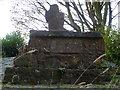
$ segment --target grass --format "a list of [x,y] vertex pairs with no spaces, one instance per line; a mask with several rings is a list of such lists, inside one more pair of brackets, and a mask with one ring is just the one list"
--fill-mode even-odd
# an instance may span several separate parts
[[[115,71],[115,72],[112,77],[111,81],[109,82],[110,83],[103,87],[106,88],[112,88],[116,86],[116,85],[120,86],[120,77],[117,77],[117,73],[120,69],[120,66],[118,67],[117,68]],[[73,88],[74,84],[75,86],[78,81],[83,75],[92,65],[101,61],[106,55],[107,54],[104,54],[100,56],[93,61],[94,62],[90,64],[83,72],[74,83],[72,86]],[[107,73],[110,68],[111,67],[109,67],[106,68],[106,69],[93,79],[93,81],[89,84],[92,85],[95,80],[100,76],[106,73],[106,71]],[[98,86],[100,86],[99,84]],[[120,88],[120,87],[119,86],[119,88]]]

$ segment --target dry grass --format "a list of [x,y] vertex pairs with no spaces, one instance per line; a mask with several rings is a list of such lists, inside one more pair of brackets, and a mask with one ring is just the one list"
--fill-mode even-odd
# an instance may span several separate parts
[[[100,62],[103,58],[104,56],[105,58],[106,54],[103,54],[101,55],[93,61],[94,62],[90,64],[83,72],[74,83],[72,86],[72,87],[79,81],[77,80],[81,80],[80,79],[87,70],[94,64]],[[102,74],[103,74],[109,70],[107,68],[106,70],[99,74],[92,82],[94,82],[94,80],[95,80]]]

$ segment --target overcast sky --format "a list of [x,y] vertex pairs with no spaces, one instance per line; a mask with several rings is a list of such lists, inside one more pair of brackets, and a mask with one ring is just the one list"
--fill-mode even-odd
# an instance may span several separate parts
[[10,19],[11,15],[10,11],[11,7],[11,3],[10,0],[0,0],[0,37],[3,37],[8,33],[12,31],[13,31],[13,27],[11,23],[11,19],[10,21],[11,17]]
[[[5,36],[6,34],[11,32],[11,31],[15,30],[15,29],[11,22],[11,12],[10,11],[12,4],[11,0],[0,0],[0,38]],[[116,19],[114,23],[116,25],[117,21],[118,22]],[[119,9],[115,8],[118,9],[116,11]]]

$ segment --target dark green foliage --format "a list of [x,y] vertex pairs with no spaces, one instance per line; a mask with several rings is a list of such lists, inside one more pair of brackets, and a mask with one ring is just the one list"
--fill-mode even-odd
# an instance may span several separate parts
[[2,39],[2,54],[4,58],[4,56],[8,57],[12,57],[17,55],[18,53],[18,49],[22,47],[23,47],[24,43],[24,40],[21,36],[21,35],[20,31],[14,31],[11,33],[6,35],[5,38]]
[[108,28],[105,32],[103,36],[105,41],[106,49],[106,56],[107,54],[106,59],[113,62],[117,64],[120,64],[120,32],[119,31]]

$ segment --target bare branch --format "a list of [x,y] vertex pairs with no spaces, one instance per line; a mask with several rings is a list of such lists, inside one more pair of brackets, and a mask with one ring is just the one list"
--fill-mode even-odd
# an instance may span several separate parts
[[71,14],[69,2],[65,2],[67,10],[68,10],[68,17],[71,23],[74,27],[75,30],[80,30],[80,28],[74,21],[72,14]]
[[104,26],[106,23],[107,18],[108,6],[108,2],[105,2],[105,7],[104,11],[103,20]]
[[92,8],[88,7],[88,3],[89,3],[89,7],[90,6],[90,2],[87,2],[86,1],[86,5],[89,16],[93,23],[94,28],[97,24],[97,22],[95,18],[94,19],[95,14]]
[[46,11],[48,10],[43,6],[45,5],[43,5],[39,2],[36,2]]
[[120,14],[120,12],[117,13],[117,14],[112,17],[112,19],[113,19]]
[[109,4],[108,3],[109,7],[109,20],[108,24],[111,28],[112,16],[111,4],[112,3],[108,2]]
[[64,20],[65,22],[75,30],[76,30],[76,28],[66,20]]

